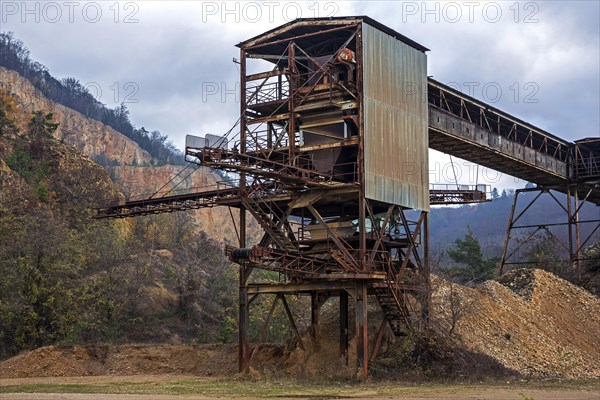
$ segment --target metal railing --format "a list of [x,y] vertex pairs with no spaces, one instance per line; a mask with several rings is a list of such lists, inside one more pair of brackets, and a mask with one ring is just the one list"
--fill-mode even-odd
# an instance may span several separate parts
[[430,191],[436,191],[459,192],[464,192],[468,191],[475,192],[479,192],[488,194],[491,193],[491,186],[486,184],[478,184],[474,185],[464,184],[429,184]]
[[429,191],[431,204],[460,204],[482,202],[491,200],[491,186],[483,184],[472,185],[462,184],[431,184]]
[[280,82],[265,82],[255,86],[247,87],[246,90],[246,104],[249,106],[258,105],[286,99],[290,96],[290,90],[289,83],[286,79]]
[[582,152],[580,148],[577,145],[575,149],[576,154],[573,163],[573,178],[577,180],[598,178],[600,180],[600,154],[589,152]]

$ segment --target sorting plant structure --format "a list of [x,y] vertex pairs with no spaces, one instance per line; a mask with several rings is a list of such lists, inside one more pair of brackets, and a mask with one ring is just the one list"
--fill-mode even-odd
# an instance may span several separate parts
[[[377,356],[386,324],[398,337],[412,330],[429,330],[431,302],[428,217],[431,205],[476,203],[490,200],[488,185],[430,185],[428,173],[428,149],[434,149],[534,183],[537,187],[523,190],[551,195],[553,190],[567,194],[568,204],[564,207],[571,262],[578,262],[589,237],[581,237],[578,213],[584,201],[600,204],[600,138],[589,138],[571,143],[427,77],[427,48],[367,16],[297,19],[240,43],[240,119],[226,136],[187,137],[185,153],[190,165],[210,167],[227,172],[231,178],[203,191],[181,194],[168,193],[98,209],[97,218],[120,218],[224,205],[238,211],[231,218],[236,227],[238,246],[226,246],[226,255],[239,266],[239,371],[248,372],[264,335],[251,348],[248,335],[250,305],[257,296],[272,295],[274,300],[262,332],[266,331],[276,305],[281,302],[296,333],[298,346],[304,346],[286,299],[288,295],[310,295],[311,323],[318,326],[321,306],[331,297],[339,298],[339,353],[359,376],[367,376],[369,360]],[[526,210],[511,214],[501,265],[513,263],[516,245],[513,239],[515,229],[542,230],[547,224],[523,227],[517,222]],[[385,316],[370,346],[367,316],[367,296],[375,296]],[[280,282],[267,284],[254,282],[252,272],[258,268],[279,272]],[[251,215],[265,232],[256,245],[248,244],[247,223]],[[355,327],[349,327],[349,304],[354,304]],[[349,329],[355,329],[353,351],[349,351]],[[584,221],[598,226],[600,221]]]

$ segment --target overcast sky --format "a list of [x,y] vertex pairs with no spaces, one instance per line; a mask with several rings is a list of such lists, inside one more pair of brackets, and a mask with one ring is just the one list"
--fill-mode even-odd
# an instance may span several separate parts
[[[598,1],[461,1],[453,2],[385,1],[229,2],[215,1],[55,1],[1,1],[0,5],[0,30],[12,32],[30,48],[32,58],[44,64],[56,78],[76,77],[111,108],[124,101],[130,110],[132,122],[137,126],[166,133],[178,147],[183,148],[185,134],[223,134],[237,119],[239,112],[237,93],[240,72],[232,60],[240,54],[235,44],[298,17],[317,17],[353,15],[368,15],[429,48],[427,74],[552,133],[569,140],[600,136],[600,10]],[[454,179],[444,166],[449,158],[434,155],[431,163],[430,180],[435,183]],[[520,187],[523,183],[485,171],[480,176],[496,187]],[[467,184],[469,167],[462,166],[461,180]]]

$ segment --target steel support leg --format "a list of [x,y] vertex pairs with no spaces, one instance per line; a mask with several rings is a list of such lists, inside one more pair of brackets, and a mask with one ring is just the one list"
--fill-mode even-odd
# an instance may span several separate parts
[[349,344],[348,335],[348,293],[344,290],[340,292],[339,301],[340,311],[339,309],[340,321],[340,352],[341,356],[345,358],[345,364],[348,365],[348,342]]
[[581,282],[581,265],[580,261],[581,256],[580,252],[581,244],[581,239],[579,217],[579,199],[578,192],[576,189],[574,195],[575,209],[574,213],[575,231],[575,245],[574,260],[576,268],[577,280],[579,282]]
[[367,316],[367,284],[364,282],[358,282],[356,289],[356,335],[357,357],[358,364],[357,367],[357,376],[361,378],[366,378],[368,375],[368,339]]
[[319,326],[320,309],[319,296],[318,292],[311,292],[311,331],[314,339],[318,336]]
[[[249,343],[248,339],[249,323],[249,304],[247,290],[247,282],[249,271],[250,269],[240,264],[239,271],[239,310],[238,333],[238,357],[239,373],[245,373],[249,372]],[[245,247],[246,241],[246,212],[244,207],[240,207],[240,247]]]
[[423,281],[425,292],[423,296],[424,302],[422,305],[422,316],[425,326],[425,331],[428,336],[431,331],[431,284],[430,255],[429,240],[430,242],[429,221],[429,212],[423,212],[424,216],[423,223],[423,238],[422,236],[423,244],[423,267],[422,271],[423,277]]
[[[244,283],[244,286],[240,286],[239,293],[239,373],[247,373],[249,370],[249,343],[248,339],[249,323],[249,305],[248,301],[247,288]],[[244,268],[242,265],[240,268],[240,280],[245,277]]]
[[384,317],[380,325],[374,344],[371,357],[370,360],[373,361],[375,360],[379,352],[379,351],[385,330],[385,328],[388,323],[387,319]]
[[514,195],[508,223],[503,250],[501,258],[500,263],[498,274],[499,276],[503,274],[504,264],[506,263],[508,247],[510,240],[510,236],[513,224],[513,221],[517,203],[519,192],[517,191]]

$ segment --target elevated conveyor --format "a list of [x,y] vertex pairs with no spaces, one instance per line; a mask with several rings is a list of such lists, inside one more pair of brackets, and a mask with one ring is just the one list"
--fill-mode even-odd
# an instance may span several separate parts
[[566,193],[569,186],[578,192],[580,200],[585,198],[596,205],[600,204],[600,189],[597,185],[600,181],[600,154],[598,140],[588,139],[572,143],[551,134],[430,78],[428,82],[429,124],[429,148],[434,149],[530,182]]

